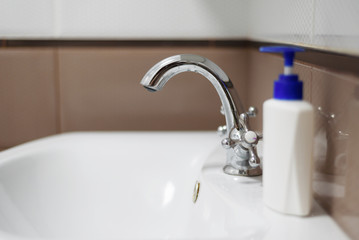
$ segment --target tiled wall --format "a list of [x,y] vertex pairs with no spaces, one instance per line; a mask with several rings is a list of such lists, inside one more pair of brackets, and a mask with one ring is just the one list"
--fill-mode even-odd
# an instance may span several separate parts
[[[220,101],[213,87],[206,79],[196,73],[184,73],[172,78],[162,91],[155,93],[148,92],[138,83],[149,68],[163,58],[180,53],[193,53],[207,57],[219,65],[235,83],[246,106],[253,105],[259,108],[258,118],[251,119],[252,125],[256,130],[261,130],[262,120],[262,102],[272,96],[272,82],[282,70],[282,59],[277,55],[259,53],[256,49],[248,47],[205,47],[111,47],[77,48],[0,48],[0,149],[10,147],[30,140],[65,131],[94,130],[213,130],[224,123],[224,117],[219,114]],[[339,70],[326,66],[316,65],[311,62],[296,61],[295,69],[305,83],[304,98],[313,104],[316,109],[314,194],[317,200],[352,238],[359,238],[359,192],[357,188],[359,184],[359,136],[359,75],[345,69]]]
[[154,39],[158,40],[181,39],[249,39],[259,41],[289,43],[340,52],[359,55],[359,30],[358,26],[359,18],[359,0],[293,0],[289,1],[283,0],[206,0],[186,1],[164,0],[74,0],[70,1],[60,0],[34,0],[30,1],[14,0],[0,0],[0,38],[5,39],[113,39],[117,40],[134,39],[143,40]]
[[225,5],[222,0],[205,0],[187,1],[165,0],[105,0],[101,1],[95,0],[34,0],[30,1],[16,0],[0,0],[0,38],[13,39],[132,39],[211,39],[237,39],[245,35],[247,23],[247,1],[226,0]]
[[197,48],[173,47],[124,47],[114,48],[0,48],[0,148],[7,148],[33,139],[66,131],[101,130],[206,130],[214,129],[225,123],[224,118],[219,112],[221,103],[214,88],[205,78],[198,74],[192,73],[184,73],[173,78],[162,91],[155,93],[148,92],[139,83],[145,73],[156,63],[164,58],[181,53],[191,53],[205,56],[218,64],[236,83],[244,102],[246,98],[246,51],[240,48],[225,48],[201,47]]
[[13,49],[9,50],[1,48],[0,53],[0,148],[10,147],[29,140],[56,133],[58,130],[57,102],[56,97],[57,95],[56,82],[55,51],[51,49]]
[[191,73],[185,73],[174,77],[162,91],[154,93],[147,92],[139,83],[146,72],[156,63],[164,58],[181,53],[191,53],[205,56],[211,59],[224,69],[242,89],[243,98],[245,98],[245,80],[242,76],[245,71],[245,65],[246,51],[239,49],[202,49],[180,48],[118,49],[62,49],[58,51],[59,61],[61,120],[61,127],[62,131],[85,130],[154,130],[215,129],[217,124],[222,124],[224,118],[219,114],[220,102],[213,86],[199,74]]

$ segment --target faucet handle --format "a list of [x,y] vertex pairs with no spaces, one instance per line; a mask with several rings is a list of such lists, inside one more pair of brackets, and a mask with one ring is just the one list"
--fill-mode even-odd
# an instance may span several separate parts
[[256,117],[256,116],[258,112],[257,108],[253,106],[250,106],[247,112],[247,115],[250,117]]
[[251,145],[256,144],[257,144],[260,139],[260,135],[259,137],[258,134],[254,131],[250,131],[250,130],[244,133],[244,139],[246,143]]
[[256,147],[260,139],[263,139],[262,134],[252,131],[247,131],[244,135],[244,140],[245,144],[244,144],[248,150],[249,156],[248,162],[252,167],[256,167],[260,165],[260,159],[257,154],[257,149]]
[[224,138],[221,142],[222,147],[225,149],[229,149],[234,147],[235,143],[232,139],[228,138]]
[[249,118],[256,117],[256,116],[258,112],[257,108],[253,106],[250,106],[247,112],[240,114],[240,118],[245,124],[247,128],[249,124]]
[[227,126],[225,125],[221,126],[220,125],[217,129],[217,134],[220,136],[224,136],[227,132]]
[[255,148],[252,146],[251,145],[248,149],[249,155],[249,164],[253,167],[258,167],[256,166],[260,165],[260,158],[258,157],[256,148]]

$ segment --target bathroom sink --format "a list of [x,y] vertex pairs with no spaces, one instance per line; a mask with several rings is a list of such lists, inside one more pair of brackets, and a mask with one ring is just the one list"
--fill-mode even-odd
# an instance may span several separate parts
[[[346,239],[346,236],[327,214],[316,203],[311,217],[301,218],[282,215],[263,207],[261,177],[236,177],[223,174],[222,169],[226,159],[225,151],[218,147],[221,139],[212,132],[81,132],[56,135],[27,143],[0,153],[0,239],[15,239],[19,240],[34,239],[188,239],[311,239],[316,237],[330,239]],[[200,183],[199,195],[196,204],[192,200],[194,187],[196,182]]]

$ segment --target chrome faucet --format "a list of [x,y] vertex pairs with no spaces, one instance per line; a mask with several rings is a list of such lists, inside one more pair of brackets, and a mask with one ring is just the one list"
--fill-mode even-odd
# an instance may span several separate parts
[[165,59],[153,66],[145,75],[140,83],[149,91],[157,91],[162,89],[169,79],[178,74],[184,72],[195,72],[201,74],[209,80],[215,88],[220,98],[222,104],[221,111],[225,117],[226,121],[226,126],[220,126],[217,131],[225,137],[220,144],[227,150],[227,159],[226,164],[223,168],[224,172],[231,175],[250,176],[257,176],[262,174],[262,170],[260,166],[260,160],[257,155],[256,146],[261,137],[259,133],[249,130],[249,117],[255,117],[256,111],[255,107],[250,107],[248,112],[245,112],[242,104],[234,88],[233,84],[221,68],[211,61],[198,55],[183,54],[173,56]]

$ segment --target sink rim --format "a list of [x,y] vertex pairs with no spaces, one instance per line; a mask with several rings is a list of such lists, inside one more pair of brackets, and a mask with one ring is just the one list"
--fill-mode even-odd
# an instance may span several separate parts
[[[260,177],[254,178],[239,177],[224,175],[221,171],[221,167],[225,160],[225,155],[222,155],[223,151],[219,146],[220,140],[213,131],[207,132],[195,132],[191,131],[181,132],[134,132],[130,131],[122,132],[104,132],[74,132],[55,135],[29,142],[4,151],[0,153],[0,169],[17,157],[41,150],[40,146],[46,142],[56,148],[57,141],[62,141],[66,142],[68,138],[79,136],[89,136],[94,134],[98,137],[102,135],[110,135],[114,137],[119,134],[145,134],[162,136],[179,135],[186,138],[191,139],[191,134],[204,136],[204,138],[211,137],[211,147],[207,147],[214,150],[205,152],[203,145],[203,165],[199,170],[201,174],[195,177],[201,181],[202,185],[198,201],[194,207],[197,210],[206,203],[203,196],[217,198],[217,204],[224,203],[229,205],[221,206],[220,210],[226,211],[230,211],[234,209],[241,211],[248,206],[247,212],[251,212],[254,216],[264,218],[264,222],[269,225],[264,226],[263,239],[276,239],[280,236],[291,236],[287,229],[295,230],[299,235],[298,239],[305,237],[323,237],[323,233],[328,236],[335,236],[339,239],[347,239],[346,235],[315,201],[314,206],[314,210],[312,216],[308,218],[300,218],[279,214],[265,207],[259,198],[261,191]],[[6,239],[27,240],[29,238],[16,235],[0,230],[0,236]],[[248,202],[243,196],[252,196],[256,201],[247,206]],[[243,187],[250,184],[254,185],[255,189]],[[232,225],[228,231],[237,231]],[[232,215],[234,220],[241,215]],[[213,159],[216,154],[220,157]],[[218,184],[219,180],[225,184]],[[303,233],[304,228],[308,230]],[[46,238],[35,238],[38,239],[48,239]],[[68,238],[57,238],[60,239],[70,239]]]

